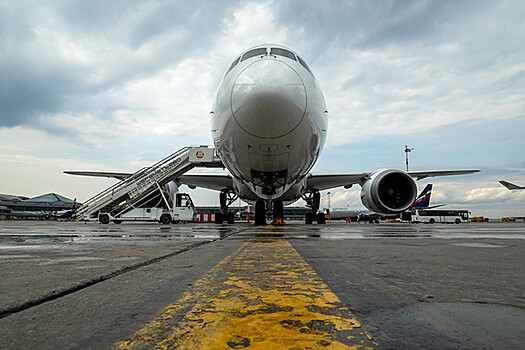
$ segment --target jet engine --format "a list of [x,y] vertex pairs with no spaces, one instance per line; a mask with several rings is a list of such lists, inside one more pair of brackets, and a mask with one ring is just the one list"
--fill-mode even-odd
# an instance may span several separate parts
[[415,181],[404,171],[392,169],[384,169],[375,171],[362,185],[361,194],[361,200],[364,206],[373,212],[385,214],[393,214],[402,212],[410,208],[413,204],[417,195],[417,187]]

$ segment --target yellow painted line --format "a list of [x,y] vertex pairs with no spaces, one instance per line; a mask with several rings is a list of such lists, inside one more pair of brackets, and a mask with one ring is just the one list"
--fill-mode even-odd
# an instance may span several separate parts
[[145,348],[168,349],[302,349],[366,349],[375,344],[369,334],[360,330],[361,325],[337,297],[285,239],[255,239],[247,242],[233,254],[227,257],[201,279],[175,303],[170,305],[156,317],[128,339],[115,344],[116,349],[141,349]]

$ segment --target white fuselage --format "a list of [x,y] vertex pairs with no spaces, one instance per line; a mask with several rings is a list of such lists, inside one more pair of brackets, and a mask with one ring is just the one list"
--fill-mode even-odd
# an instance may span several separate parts
[[241,198],[248,201],[262,199],[266,201],[277,200],[291,202],[299,198],[303,190],[305,177],[316,162],[325,142],[328,122],[324,97],[316,80],[304,62],[293,51],[278,45],[261,45],[246,51],[235,61],[225,75],[218,89],[212,116],[212,134],[217,153],[234,178],[234,188]]

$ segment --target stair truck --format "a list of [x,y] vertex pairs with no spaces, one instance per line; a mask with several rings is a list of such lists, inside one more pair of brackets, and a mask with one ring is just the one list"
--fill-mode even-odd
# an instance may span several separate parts
[[196,209],[189,194],[185,193],[174,193],[171,201],[166,200],[166,196],[162,192],[163,201],[159,201],[155,206],[147,206],[132,208],[124,212],[113,215],[107,212],[100,212],[97,219],[103,224],[108,224],[111,222],[118,224],[131,221],[152,222],[158,222],[163,224],[178,223],[181,221],[186,222],[194,221],[196,216]]

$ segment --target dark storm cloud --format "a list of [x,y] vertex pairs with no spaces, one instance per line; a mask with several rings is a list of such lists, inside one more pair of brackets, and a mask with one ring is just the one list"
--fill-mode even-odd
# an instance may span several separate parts
[[[115,89],[133,79],[146,76],[175,63],[183,57],[209,46],[220,23],[217,19],[219,14],[228,14],[228,7],[218,3],[179,1],[151,2],[135,1],[57,1],[49,5],[39,2],[13,2],[0,5],[0,27],[1,31],[0,56],[0,127],[12,127],[20,125],[39,126],[38,122],[42,117],[60,113],[65,114],[105,112],[104,118],[111,118],[111,112],[120,107],[105,96],[105,92]],[[46,124],[47,131],[52,132]]]

